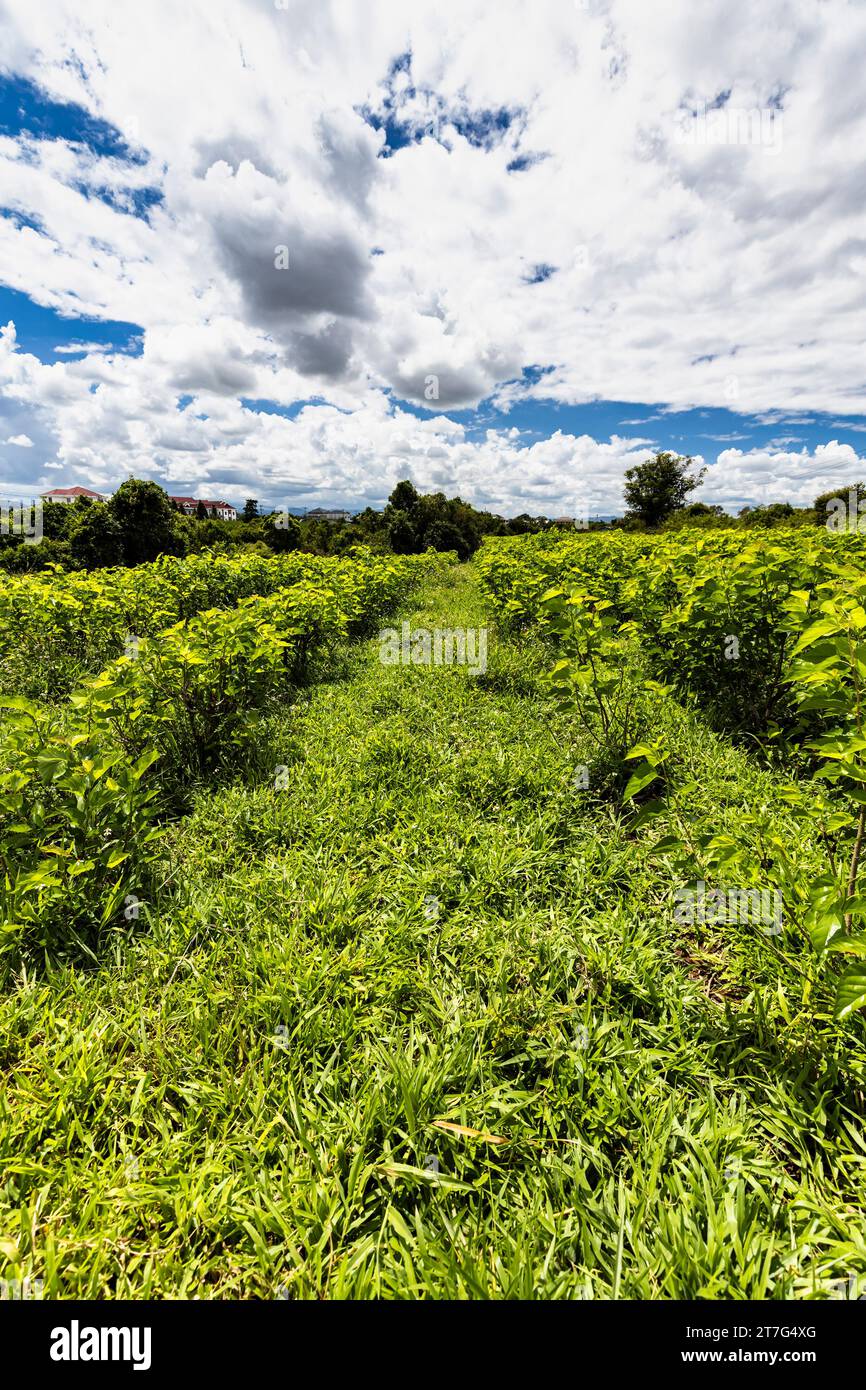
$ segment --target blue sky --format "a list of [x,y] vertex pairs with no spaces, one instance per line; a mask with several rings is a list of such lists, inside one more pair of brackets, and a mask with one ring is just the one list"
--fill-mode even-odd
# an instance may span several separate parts
[[651,21],[639,0],[604,0],[539,8],[530,37],[518,0],[468,0],[459,17],[423,0],[413,10],[382,0],[364,18],[327,5],[295,4],[291,15],[244,0],[227,0],[221,15],[178,18],[166,0],[145,14],[100,0],[57,0],[54,23],[22,0],[9,0],[9,22],[0,36],[0,325],[7,325],[0,346],[0,488],[82,483],[108,490],[132,472],[173,489],[297,504],[380,505],[400,476],[505,511],[566,512],[583,495],[604,515],[620,509],[623,471],[657,448],[693,455],[709,466],[701,496],[730,508],[781,498],[805,504],[826,486],[866,476],[866,380],[861,105],[850,101],[866,52],[866,16],[841,0],[829,0],[818,16],[806,0],[768,0],[759,14],[743,0],[708,0],[703,27],[680,0]]
[[[75,350],[77,356],[90,345],[97,344],[104,350],[112,349],[134,355],[140,354],[143,331],[140,326],[106,319],[61,316],[56,310],[35,303],[26,293],[0,285],[0,323],[14,321],[21,349],[38,357],[42,362],[54,362],[62,360]],[[67,351],[57,353],[57,346]]]
[[[701,455],[708,461],[715,461],[719,454],[732,445],[741,448],[775,446],[810,450],[832,437],[863,450],[866,419],[862,416],[841,417],[836,413],[767,412],[758,416],[741,415],[730,409],[718,407],[671,410],[660,403],[613,401],[595,401],[575,406],[540,400],[525,400],[501,409],[491,400],[472,410],[450,410],[451,417],[464,424],[468,433],[480,433],[489,428],[517,427],[526,438],[543,438],[557,431],[606,439],[614,435],[641,442],[650,441],[653,448],[668,449],[684,455]],[[404,400],[400,406],[424,419],[434,413]]]
[[[760,415],[744,415],[723,407],[672,410],[659,402],[598,401],[572,405],[528,398],[502,407],[490,398],[471,409],[449,409],[448,417],[463,426],[469,438],[482,436],[489,429],[517,428],[526,442],[547,438],[556,432],[599,439],[616,436],[645,445],[647,453],[660,448],[703,458],[712,464],[726,448],[775,447],[810,451],[832,438],[863,452],[866,417],[822,412],[770,412]],[[20,347],[47,364],[84,356],[89,346],[134,356],[141,355],[144,330],[140,325],[92,318],[70,318],[35,303],[26,294],[0,286],[0,322],[15,321]],[[320,404],[323,398],[302,397],[288,405],[265,399],[242,399],[246,409],[294,420],[305,407]],[[391,395],[396,407],[421,419],[433,419],[441,412]],[[194,398],[186,394],[178,399],[184,409]],[[534,380],[543,382],[543,373],[534,372]],[[69,117],[70,129],[81,128]]]
[[79,104],[56,100],[29,77],[6,72],[0,81],[0,134],[16,137],[26,132],[41,139],[61,139],[86,145],[94,154],[134,159],[141,158],[129,145],[121,132],[105,120],[92,114]]

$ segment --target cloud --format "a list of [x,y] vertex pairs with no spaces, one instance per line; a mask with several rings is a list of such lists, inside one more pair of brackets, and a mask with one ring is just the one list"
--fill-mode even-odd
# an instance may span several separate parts
[[334,351],[332,327],[338,321],[344,333],[335,335],[343,341],[350,320],[362,320],[373,316],[366,283],[372,266],[365,243],[348,221],[301,211],[294,203],[292,191],[244,162],[236,175],[224,165],[214,165],[208,173],[203,201],[221,260],[240,293],[248,321],[295,345],[295,351],[307,354],[305,370],[316,371],[315,341],[325,338],[321,370],[326,377],[344,371],[349,352]]
[[[272,372],[265,339],[232,337],[233,327],[222,325],[213,340],[176,331],[155,340],[141,358],[123,356],[47,364],[20,349],[8,328],[0,337],[0,386],[18,401],[31,401],[37,417],[50,416],[54,442],[41,469],[63,469],[65,481],[111,490],[131,473],[157,480],[172,491],[194,492],[207,486],[237,503],[252,495],[270,503],[382,505],[397,481],[408,476],[423,490],[441,490],[503,514],[574,515],[584,504],[594,515],[622,514],[624,471],[653,452],[649,441],[613,435],[606,440],[559,430],[541,440],[515,427],[472,429],[443,414],[420,418],[373,388],[350,407],[308,402],[290,418],[276,409],[254,409],[241,403],[202,357],[206,344],[213,341],[217,365],[237,360],[252,380],[251,397]],[[708,467],[704,484],[694,496],[732,508],[783,498],[805,505],[828,486],[866,478],[866,459],[851,446],[833,441],[810,450],[783,448],[726,449]],[[206,385],[187,392],[182,384],[194,363]],[[29,472],[9,480],[36,485],[49,479]],[[285,394],[295,400],[300,378],[290,375]]]
[[[370,497],[385,495],[404,439],[411,465],[443,489],[458,485],[509,506],[563,504],[574,476],[589,468],[604,506],[617,510],[622,470],[641,445],[557,434],[532,444],[457,428],[434,411],[605,400],[647,402],[630,424],[692,406],[725,408],[792,426],[819,411],[847,418],[864,414],[866,109],[855,93],[866,53],[866,10],[841,0],[706,1],[699,25],[689,0],[670,0],[661,13],[643,0],[541,1],[467,0],[458,7],[380,0],[356,8],[297,2],[288,12],[257,0],[127,6],[119,19],[113,0],[56,0],[48,12],[23,0],[4,0],[0,69],[34,81],[56,101],[74,103],[123,137],[102,146],[27,130],[0,138],[0,258],[6,283],[60,314],[140,325],[144,349],[135,360],[97,343],[61,344],[62,360],[43,365],[7,335],[0,347],[6,404],[43,456],[96,486],[135,470],[179,480],[220,468],[257,490],[284,485]],[[734,504],[769,480],[809,491],[805,468],[854,467],[831,440],[807,457],[781,450],[725,450],[712,469],[712,496]],[[682,140],[683,119],[707,111],[773,111],[773,144]],[[249,397],[286,407],[317,397],[294,421],[244,410]],[[432,412],[424,422],[393,406],[394,397]],[[195,396],[195,408],[176,410],[178,394]],[[339,450],[329,463],[322,439]]]
[[835,485],[862,480],[866,470],[866,460],[850,445],[831,441],[810,451],[805,447],[798,452],[768,447],[742,451],[735,448],[724,450],[709,468],[702,488],[695,498],[725,505],[730,509],[738,503],[753,505],[783,500],[798,506],[809,506],[817,495]]
[[109,343],[91,342],[71,342],[55,345],[53,352],[58,355],[69,355],[106,353],[113,350],[113,345]]
[[25,434],[22,434],[8,437],[5,442],[8,445],[12,445],[24,448],[33,448],[33,441]]

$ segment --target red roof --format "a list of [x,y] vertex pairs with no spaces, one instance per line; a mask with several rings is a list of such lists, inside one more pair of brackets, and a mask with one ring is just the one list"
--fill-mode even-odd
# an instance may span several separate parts
[[197,507],[200,502],[207,508],[230,507],[234,505],[221,501],[215,501],[190,497],[171,496],[170,500],[175,503],[182,506],[190,506]]
[[54,488],[42,494],[43,497],[52,496],[85,496],[93,498],[102,498],[103,494],[94,491],[80,486],[75,486],[70,488]]

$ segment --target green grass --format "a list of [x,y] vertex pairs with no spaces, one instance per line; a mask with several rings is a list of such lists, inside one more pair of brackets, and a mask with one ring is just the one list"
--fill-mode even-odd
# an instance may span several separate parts
[[[598,795],[573,788],[575,768],[591,754],[542,692],[543,652],[499,638],[491,628],[489,670],[380,666],[375,640],[346,649],[292,705],[262,725],[256,767],[223,788],[204,788],[167,843],[164,887],[144,919],[108,939],[100,963],[27,975],[0,1003],[0,1048],[6,1083],[0,1095],[0,1275],[43,1278],[45,1297],[754,1298],[805,1296],[866,1270],[863,1025],[832,1025],[820,996],[804,1001],[801,977],[753,927],[690,928],[674,922],[667,869]],[[657,710],[674,744],[676,765],[701,788],[688,814],[735,825],[739,810],[772,802],[773,777],[670,701]],[[407,615],[414,626],[480,626],[485,616],[470,566],[430,584]],[[274,788],[276,767],[289,767],[287,788]],[[479,1131],[481,1137],[437,1127],[437,1120]],[[777,822],[779,834],[796,836],[796,821]]]

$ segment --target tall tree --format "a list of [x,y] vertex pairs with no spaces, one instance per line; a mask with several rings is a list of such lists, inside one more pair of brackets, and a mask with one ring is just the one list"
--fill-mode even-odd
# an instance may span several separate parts
[[814,519],[819,525],[831,525],[831,529],[850,529],[856,531],[866,530],[866,488],[862,482],[854,482],[842,484],[831,490],[820,494],[813,503]]
[[395,487],[388,500],[390,506],[396,511],[412,513],[418,505],[419,495],[413,484],[407,480],[401,480]]
[[264,517],[263,532],[265,543],[273,550],[277,552],[283,552],[298,549],[300,542],[300,524],[297,518],[286,512],[277,512]]
[[249,498],[245,501],[242,513],[242,520],[248,523],[254,521],[259,516],[259,504],[257,499]]
[[386,511],[388,519],[388,537],[391,548],[395,554],[410,554],[419,553],[422,548],[421,540],[415,527],[410,512],[390,506]]
[[168,496],[155,482],[130,478],[119,487],[107,505],[118,528],[124,564],[131,566],[150,561],[162,553],[177,554],[182,552],[183,544],[177,527],[176,516]]
[[73,514],[69,542],[70,553],[74,562],[86,570],[122,564],[124,557],[120,528],[109,506],[99,500],[84,509],[70,508]]
[[693,461],[691,457],[679,456],[669,452],[662,452],[626,471],[624,492],[629,516],[649,526],[656,526],[685,504],[687,495],[700,484],[706,470],[702,469],[696,474],[689,474],[688,470]]

